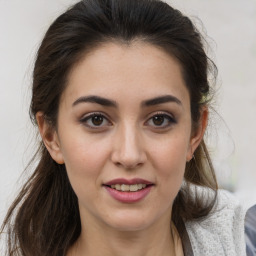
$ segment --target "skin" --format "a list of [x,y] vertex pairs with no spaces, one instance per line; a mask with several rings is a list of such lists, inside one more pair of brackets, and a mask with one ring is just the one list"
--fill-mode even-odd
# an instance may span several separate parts
[[[181,74],[181,69],[178,62],[165,52],[151,45],[139,42],[128,45],[108,43],[94,50],[73,68],[69,76],[68,85],[61,97],[58,116],[58,129],[53,129],[43,118],[43,113],[38,112],[37,117],[40,133],[47,148],[53,159],[60,164],[65,164],[71,184],[78,198],[82,227],[82,233],[75,245],[69,251],[68,255],[125,255],[141,256],[174,255],[172,236],[170,229],[170,223],[173,201],[179,190],[182,183],[186,162],[191,159],[196,148],[202,139],[207,122],[207,109],[202,109],[202,117],[197,131],[192,131],[189,94]],[[109,181],[118,178],[140,178],[148,180],[154,184],[146,197],[137,203],[122,203],[111,197],[103,185]],[[80,98],[94,95],[114,102],[116,106],[106,106],[93,102],[85,102]],[[168,95],[178,100],[146,106],[142,102]],[[89,117],[91,113],[96,113],[98,119]]]

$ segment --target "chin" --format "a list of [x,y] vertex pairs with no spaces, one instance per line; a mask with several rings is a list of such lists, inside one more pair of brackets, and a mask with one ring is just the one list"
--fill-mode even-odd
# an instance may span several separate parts
[[109,226],[116,230],[121,231],[137,231],[144,230],[151,226],[154,222],[154,220],[153,216],[149,216],[146,214],[141,213],[143,212],[139,212],[129,213],[126,209],[126,212],[113,215],[111,215],[111,220],[110,218],[107,222],[108,226]]

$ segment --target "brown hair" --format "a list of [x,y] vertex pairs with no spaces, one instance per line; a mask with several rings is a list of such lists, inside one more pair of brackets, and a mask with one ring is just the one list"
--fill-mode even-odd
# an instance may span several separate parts
[[[65,88],[70,70],[87,52],[100,45],[110,41],[128,44],[135,40],[144,41],[162,49],[176,58],[181,65],[185,83],[190,94],[191,106],[191,114],[194,126],[199,122],[202,107],[208,104],[210,89],[208,76],[210,71],[215,76],[216,67],[206,54],[203,47],[203,38],[190,20],[180,12],[161,1],[155,0],[83,0],[76,4],[55,20],[48,30],[38,51],[33,74],[33,87],[30,114],[32,120],[36,126],[35,116],[38,111],[42,111],[46,120],[54,127],[56,125],[60,97]],[[77,198],[71,186],[66,172],[65,165],[60,165],[53,161],[42,141],[37,153],[40,160],[32,175],[26,183],[13,203],[8,212],[2,227],[2,233],[6,228],[8,239],[8,256],[22,256],[65,255],[68,249],[79,237],[81,230],[81,226]],[[191,220],[207,216],[211,210],[216,200],[217,183],[209,155],[203,140],[195,152],[194,157],[186,166],[184,183],[174,202],[172,218],[178,229],[182,221]],[[206,202],[199,194],[191,193],[191,184],[209,187],[216,195],[210,200]]]

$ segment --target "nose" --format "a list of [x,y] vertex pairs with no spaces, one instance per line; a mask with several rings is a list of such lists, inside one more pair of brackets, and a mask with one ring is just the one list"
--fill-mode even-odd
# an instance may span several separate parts
[[124,126],[116,131],[115,138],[113,142],[113,149],[111,157],[113,163],[126,169],[134,169],[142,165],[146,162],[147,156],[144,148],[144,144],[142,140],[140,132],[136,128],[136,127],[129,125],[124,125]]

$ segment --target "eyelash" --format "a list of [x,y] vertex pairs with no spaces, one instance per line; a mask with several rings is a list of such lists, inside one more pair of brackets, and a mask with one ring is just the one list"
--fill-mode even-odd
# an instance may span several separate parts
[[103,127],[105,127],[105,123],[102,127],[102,124],[97,125],[93,124],[88,124],[89,121],[92,122],[92,119],[95,117],[99,117],[103,119],[103,123],[105,121],[106,123],[106,121],[108,122],[107,126],[111,126],[112,124],[109,120],[103,113],[98,112],[95,112],[91,113],[83,117],[80,121],[82,124],[92,129],[99,129]]
[[[101,129],[106,127],[107,126],[112,126],[112,122],[106,116],[106,115],[100,112],[94,112],[85,116],[81,119],[80,120],[81,123],[89,128],[94,129]],[[172,116],[169,114],[164,113],[166,112],[158,112],[154,114],[149,118],[148,118],[146,122],[145,121],[146,126],[150,126],[156,129],[164,129],[168,128],[173,125],[177,123],[176,119]],[[167,124],[163,125],[162,124],[158,125],[154,124],[149,124],[150,122],[154,122],[153,119],[154,118],[163,118],[162,122],[163,121],[165,124],[167,121]],[[93,120],[91,120],[95,117],[100,118],[102,122],[98,125],[92,124]],[[104,122],[107,122],[107,124],[104,124]],[[91,122],[91,124],[88,123]]]
[[156,129],[164,129],[168,128],[173,125],[177,123],[176,119],[171,115],[164,112],[156,112],[158,113],[154,113],[146,122],[147,125],[150,121],[154,123],[153,118],[159,118],[159,117],[164,119],[163,122],[167,122],[167,124],[163,125],[162,124],[158,125],[154,124],[148,126],[152,126]]

